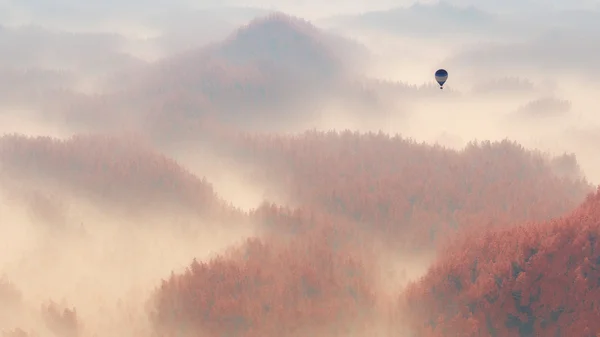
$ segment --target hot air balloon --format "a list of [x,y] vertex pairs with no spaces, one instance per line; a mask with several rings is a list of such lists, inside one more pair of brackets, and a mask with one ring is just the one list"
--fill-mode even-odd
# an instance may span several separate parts
[[440,89],[443,89],[443,86],[447,80],[448,76],[448,72],[444,69],[440,69],[435,72],[435,79],[440,86]]

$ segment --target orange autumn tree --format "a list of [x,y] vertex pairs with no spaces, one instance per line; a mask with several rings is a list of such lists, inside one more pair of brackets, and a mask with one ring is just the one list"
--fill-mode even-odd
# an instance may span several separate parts
[[[578,165],[562,165],[560,173],[556,172],[555,163],[540,153],[526,150],[521,146],[511,141],[471,143],[461,152],[378,133],[308,131],[297,135],[245,135],[239,138],[241,147],[251,154],[242,163],[258,167],[257,178],[268,182],[275,181],[293,196],[295,202],[308,208],[345,216],[361,227],[367,227],[378,233],[394,247],[429,248],[462,228],[512,224],[532,220],[545,220],[571,210],[579,204],[592,189],[590,185],[576,177]],[[565,178],[568,172],[576,178]]]
[[208,262],[194,261],[185,273],[172,275],[157,289],[153,299],[151,319],[159,336],[213,336],[225,335],[249,337],[278,336],[294,336],[298,333],[323,334],[344,334],[346,330],[358,328],[375,304],[375,298],[370,270],[356,254],[334,244],[337,228],[325,224],[288,240],[279,240],[273,236],[262,239],[249,239],[242,245]]
[[2,164],[2,177],[15,181],[21,181],[46,187],[59,186],[59,191],[66,191],[94,200],[106,202],[129,213],[146,212],[149,206],[158,209],[168,208],[173,211],[189,211],[203,216],[224,220],[231,219],[238,222],[243,215],[218,197],[214,191],[212,185],[203,178],[199,178],[170,158],[155,150],[138,135],[76,135],[68,139],[58,139],[50,137],[29,137],[21,135],[5,135],[0,137],[0,160]]
[[424,278],[410,286],[402,298],[403,315],[419,337],[466,336],[518,337],[527,336],[573,336],[592,337],[600,331],[600,190],[589,196],[578,209],[567,216],[543,223],[525,224],[515,228],[468,235],[460,246],[449,249],[432,267]]

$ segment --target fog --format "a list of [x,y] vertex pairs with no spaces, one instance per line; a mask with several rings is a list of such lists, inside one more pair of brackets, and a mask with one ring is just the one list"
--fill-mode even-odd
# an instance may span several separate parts
[[[443,3],[377,0],[367,6],[365,1],[227,1],[195,3],[191,1],[106,1],[100,2],[33,0],[0,1],[0,133],[50,137],[66,140],[77,134],[132,132],[145,140],[189,173],[212,184],[216,194],[241,212],[250,212],[266,201],[292,207],[297,205],[292,191],[259,175],[262,167],[247,165],[243,156],[208,134],[184,131],[195,117],[218,116],[219,121],[246,132],[294,133],[310,129],[380,131],[459,150],[474,140],[515,140],[523,146],[552,154],[574,153],[586,179],[600,185],[600,118],[596,106],[600,64],[600,1],[482,1],[450,0]],[[88,188],[58,177],[46,167],[25,170],[13,157],[0,158],[0,273],[23,294],[22,307],[0,304],[0,328],[34,330],[42,336],[51,335],[38,308],[51,300],[78,311],[86,336],[150,336],[146,307],[150,295],[171,272],[182,272],[194,258],[205,260],[258,233],[254,224],[207,220],[190,211],[172,211],[169,207],[139,206],[134,215],[126,215],[117,205],[79,191]],[[266,54],[255,64],[247,61],[256,54],[244,50],[271,32],[255,29],[243,45],[231,36],[253,20],[277,11],[309,20],[318,28],[312,34],[325,42],[312,51],[289,36],[290,54]],[[386,288],[399,273],[413,280],[425,272],[430,257],[419,260],[391,255],[384,260],[391,271]],[[439,68],[448,69],[450,79],[441,91],[432,74]],[[332,46],[333,63],[318,57],[322,46]],[[235,46],[233,55],[224,53],[223,40]],[[248,89],[237,92],[235,81],[248,81]],[[268,86],[266,93],[252,90],[262,85]],[[269,56],[280,61],[272,69]],[[219,57],[231,58],[221,67]]]

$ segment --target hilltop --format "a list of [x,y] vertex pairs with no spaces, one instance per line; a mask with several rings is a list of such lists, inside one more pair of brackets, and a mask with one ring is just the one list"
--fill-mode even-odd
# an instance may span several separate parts
[[577,163],[564,160],[565,165],[559,165],[561,157],[553,158],[538,152],[530,151],[511,141],[472,143],[461,152],[380,133],[336,132],[320,132],[313,131],[294,136],[243,136],[239,146],[254,155],[245,157],[243,164],[258,168],[256,180],[278,182],[283,190],[290,191],[294,203],[313,209],[341,215],[381,235],[399,250],[407,247],[423,249],[460,230],[470,230],[474,227],[514,225],[522,221],[543,220],[560,215],[576,207],[592,189],[581,177]]
[[[353,113],[371,114],[385,104],[377,98],[361,96],[366,81],[362,80],[361,65],[368,56],[364,46],[320,29],[305,20],[278,13],[251,21],[222,41],[174,55],[145,66],[121,73],[112,80],[103,95],[81,96],[56,112],[62,118],[92,131],[102,131],[121,128],[135,128],[139,131],[152,130],[172,136],[198,132],[197,125],[207,118],[245,130],[273,130],[280,128],[311,126],[324,114],[323,108],[334,102],[342,102],[344,108]],[[160,129],[166,120],[175,128],[172,132]]]
[[514,228],[467,236],[461,244],[453,248],[435,263],[424,278],[410,287],[403,300],[410,325],[422,336],[444,336],[455,333],[472,336],[483,334],[494,336],[563,336],[595,336],[600,327],[598,318],[600,272],[597,267],[600,260],[600,190],[587,198],[580,207],[566,215],[546,222],[524,224]]
[[30,137],[19,135],[5,135],[0,138],[0,161],[3,173],[1,181],[4,188],[11,190],[26,188],[62,196],[69,195],[80,200],[84,199],[104,205],[105,212],[109,209],[118,210],[117,214],[130,215],[169,210],[173,212],[190,212],[208,218],[229,213],[236,214],[215,193],[210,183],[193,175],[176,162],[153,149],[136,137],[93,135],[80,135],[64,140],[48,137]]

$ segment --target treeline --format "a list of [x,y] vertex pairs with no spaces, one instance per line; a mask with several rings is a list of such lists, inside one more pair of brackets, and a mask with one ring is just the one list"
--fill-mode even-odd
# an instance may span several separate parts
[[3,178],[12,181],[22,181],[28,184],[45,184],[45,186],[59,186],[62,191],[70,191],[77,195],[132,210],[147,210],[153,207],[164,209],[168,206],[174,206],[173,210],[189,211],[208,217],[224,217],[235,216],[238,212],[216,195],[211,184],[203,178],[198,178],[173,160],[154,150],[136,136],[118,136],[80,135],[64,140],[47,137],[29,137],[18,135],[5,135],[0,138],[0,160],[2,164]]
[[[455,151],[438,146],[427,145],[399,137],[391,138],[383,133],[331,132],[326,133],[313,131],[294,136],[244,136],[239,143],[252,155],[245,158],[246,162],[261,166],[264,180],[275,180],[291,193],[297,202],[309,208],[340,215],[380,233],[396,247],[428,247],[458,230],[484,226],[509,225],[525,221],[550,219],[576,207],[592,189],[580,176],[578,165],[567,165],[568,158],[555,160],[540,153],[528,151],[511,141],[471,143],[463,151]],[[564,178],[569,173],[573,178]]]
[[[258,167],[256,179],[278,184],[304,209],[341,216],[360,228],[366,226],[397,247],[429,247],[463,229],[473,227],[507,225],[533,220],[545,220],[559,215],[575,207],[592,188],[586,181],[572,177],[579,173],[577,165],[567,158],[555,159],[530,151],[510,142],[471,144],[461,151],[417,143],[411,140],[374,133],[361,134],[350,132],[309,132],[296,136],[244,136],[237,145],[219,144],[234,150],[240,164]],[[0,157],[6,174],[24,177],[31,181],[49,180],[93,197],[139,208],[160,204],[177,205],[201,214],[226,217],[230,207],[217,196],[209,182],[190,173],[173,160],[153,150],[138,138],[119,136],[76,136],[68,140],[60,140],[47,137],[31,138],[14,135],[0,138]]]
[[311,235],[284,242],[269,240],[249,239],[246,243],[224,255],[207,262],[193,262],[185,273],[171,276],[156,291],[151,319],[160,336],[195,335],[201,330],[211,335],[259,336],[289,336],[301,331],[312,334],[341,335],[359,327],[375,307],[375,290],[373,286],[371,265],[350,250],[336,249],[332,244],[335,232],[317,231]]
[[[0,141],[0,158],[5,176],[34,179],[36,175],[127,203],[132,196],[138,200],[160,200],[165,197],[211,215],[215,219],[254,222],[261,231],[254,237],[209,261],[193,261],[186,272],[168,277],[153,293],[150,319],[158,336],[173,336],[182,333],[230,334],[240,336],[293,336],[299,333],[334,336],[373,329],[379,316],[387,314],[388,299],[380,287],[379,252],[433,251],[457,236],[461,238],[436,263],[427,276],[401,296],[399,309],[411,307],[412,314],[399,310],[420,337],[439,336],[467,331],[473,335],[524,336],[530,331],[568,331],[570,335],[587,336],[573,320],[595,312],[594,291],[596,248],[593,210],[600,197],[591,197],[573,216],[544,225],[523,226],[522,222],[547,220],[568,212],[581,202],[592,187],[583,180],[567,177],[579,171],[572,157],[549,158],[508,141],[473,143],[460,152],[379,133],[325,132],[310,131],[296,136],[252,135],[227,138],[239,164],[257,166],[263,180],[279,183],[297,200],[298,208],[266,203],[245,215],[222,203],[207,182],[192,175],[174,161],[132,138],[104,136],[77,136],[67,140],[5,136]],[[74,313],[61,311],[60,315],[48,314],[60,322],[72,320]],[[564,275],[554,275],[565,268],[575,270]],[[586,323],[587,330],[594,331],[594,323]],[[549,265],[556,269],[541,269]]]
[[494,231],[479,235],[469,235],[461,245],[444,254],[421,281],[411,285],[402,298],[406,320],[420,337],[439,337],[451,335],[512,337],[533,336],[572,336],[595,337],[600,329],[600,243],[600,189],[594,194],[590,195],[580,207],[569,215],[548,222],[523,225],[511,229]]
[[[40,322],[43,327],[50,333],[56,336],[67,337],[82,337],[82,325],[78,318],[76,309],[67,307],[50,300],[41,305],[38,310],[34,312],[33,319]],[[1,326],[0,336],[5,337],[37,337],[41,335],[38,332],[30,330],[25,330],[18,328],[5,329],[6,326],[10,326],[10,322],[11,318],[22,313],[26,309],[21,292],[15,284],[2,277],[0,280],[0,328]]]

